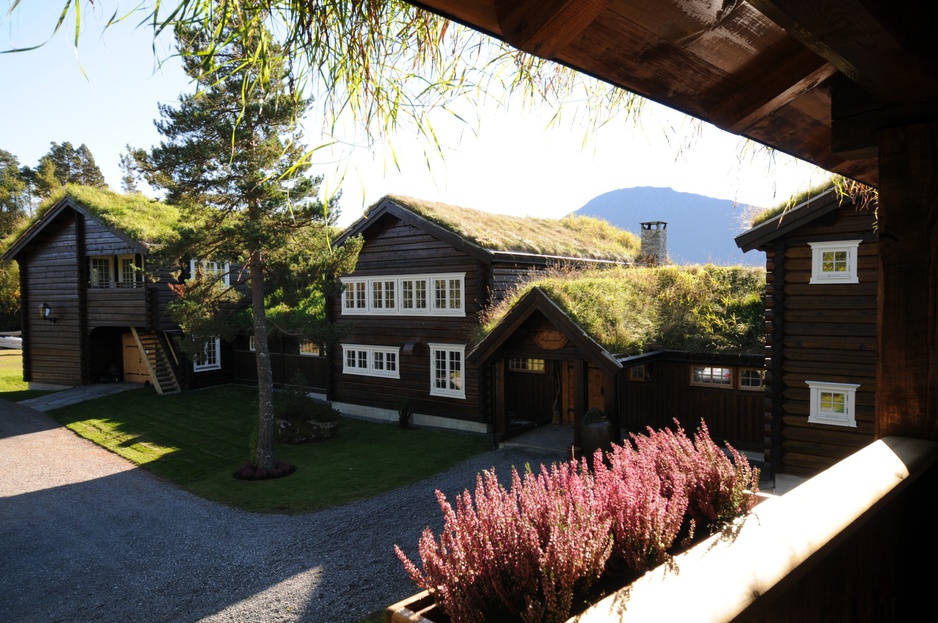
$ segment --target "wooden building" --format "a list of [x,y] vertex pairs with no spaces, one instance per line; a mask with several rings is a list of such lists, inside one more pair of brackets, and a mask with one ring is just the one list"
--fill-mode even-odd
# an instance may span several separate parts
[[[173,295],[168,285],[174,280],[169,271],[157,271],[147,263],[150,250],[173,226],[179,215],[175,208],[135,195],[121,195],[107,191],[69,186],[61,197],[43,207],[28,228],[10,242],[2,255],[3,261],[16,260],[19,266],[20,278],[24,378],[32,389],[53,389],[112,381],[150,382],[160,393],[232,381],[232,344],[216,339],[207,341],[201,356],[189,361],[174,345],[173,337],[181,335],[179,327],[170,320],[166,307]],[[233,269],[226,263],[204,262],[205,269],[219,271],[220,278],[229,279]],[[156,281],[147,277],[154,274],[159,275]]]
[[[647,337],[640,346],[632,343],[625,352],[615,348],[615,341],[601,335],[602,327],[617,322],[640,325],[659,315],[654,309],[656,296],[650,292],[641,310],[629,302],[607,299],[607,310],[589,310],[584,300],[565,307],[536,284],[516,300],[467,357],[487,381],[496,437],[500,442],[537,426],[550,423],[570,426],[570,444],[582,447],[580,417],[590,408],[599,408],[609,418],[617,435],[674,425],[675,419],[688,431],[696,431],[704,421],[716,442],[729,442],[739,449],[762,450],[761,424],[763,409],[763,357],[757,350],[762,345],[750,343],[744,352],[697,348],[693,352],[658,347],[663,343],[680,344],[664,336],[660,326],[648,326]],[[707,271],[707,267],[609,270],[609,277],[590,286],[605,287],[608,279],[630,280],[635,272],[636,281],[647,280],[647,271]],[[576,286],[577,276],[562,286],[575,295],[585,290]],[[747,282],[761,295],[762,275]],[[595,281],[588,273],[581,279]]]
[[756,249],[766,252],[768,283],[766,302],[766,334],[767,404],[764,427],[766,460],[778,474],[813,475],[874,441],[875,425],[877,346],[877,304],[879,285],[875,215],[872,208],[860,209],[849,199],[841,199],[833,187],[795,207],[761,223],[736,238],[737,244],[745,251]]
[[349,332],[330,353],[331,369],[328,397],[342,412],[397,421],[399,408],[411,408],[415,423],[483,433],[492,429],[491,403],[483,397],[488,389],[476,366],[468,365],[465,357],[478,335],[481,313],[530,273],[564,265],[615,266],[632,261],[640,252],[639,238],[595,219],[576,217],[559,220],[510,217],[394,196],[380,200],[336,241],[338,245],[349,236],[364,237],[355,272],[342,278],[344,293],[330,304],[334,321]]

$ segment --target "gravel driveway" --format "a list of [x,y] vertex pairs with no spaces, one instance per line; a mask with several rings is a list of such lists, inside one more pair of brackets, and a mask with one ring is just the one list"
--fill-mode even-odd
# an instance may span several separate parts
[[0,619],[3,623],[196,621],[217,622],[289,621],[351,623],[416,591],[391,550],[398,543],[415,558],[418,537],[427,524],[437,532],[443,523],[433,492],[438,488],[450,496],[473,486],[476,472],[492,467],[505,476],[511,467],[549,462],[559,457],[530,450],[504,449],[478,456],[442,474],[369,500],[303,516],[260,515],[232,509],[190,495],[68,431],[35,410],[0,400]]

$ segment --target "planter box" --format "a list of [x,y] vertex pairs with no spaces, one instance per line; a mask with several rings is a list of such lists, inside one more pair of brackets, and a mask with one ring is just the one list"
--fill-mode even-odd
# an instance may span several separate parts
[[388,607],[386,611],[386,623],[448,623],[449,619],[442,610],[438,609],[428,591],[422,591]]

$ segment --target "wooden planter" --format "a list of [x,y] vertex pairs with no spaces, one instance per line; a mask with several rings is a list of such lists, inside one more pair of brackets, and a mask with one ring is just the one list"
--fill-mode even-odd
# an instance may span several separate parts
[[613,435],[613,425],[611,421],[607,420],[599,420],[582,426],[581,431],[581,435],[582,455],[591,461],[593,456],[598,449],[609,451],[614,440]]
[[431,595],[425,590],[388,607],[386,611],[386,623],[448,623],[449,619],[436,605]]

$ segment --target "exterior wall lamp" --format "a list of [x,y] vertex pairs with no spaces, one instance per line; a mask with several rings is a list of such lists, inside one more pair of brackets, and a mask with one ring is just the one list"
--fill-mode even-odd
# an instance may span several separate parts
[[39,314],[42,319],[54,323],[56,322],[56,318],[51,315],[51,308],[46,302],[42,302],[38,307]]

